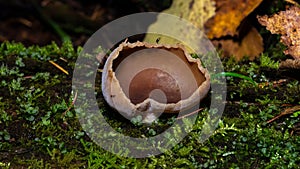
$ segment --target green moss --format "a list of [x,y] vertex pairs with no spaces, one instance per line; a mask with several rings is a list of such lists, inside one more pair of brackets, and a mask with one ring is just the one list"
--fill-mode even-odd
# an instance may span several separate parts
[[[225,72],[234,72],[248,77],[254,80],[258,85],[251,84],[248,80],[237,78],[227,77],[227,96],[226,107],[218,127],[210,138],[203,143],[199,138],[205,124],[205,119],[210,117],[208,111],[209,99],[203,101],[204,110],[200,112],[191,132],[178,144],[163,154],[143,159],[126,158],[107,152],[92,141],[82,129],[73,108],[67,111],[72,103],[74,96],[71,87],[72,75],[67,75],[48,63],[48,59],[55,61],[65,68],[72,72],[77,55],[81,48],[75,50],[70,43],[65,43],[62,47],[52,44],[42,47],[34,46],[25,48],[22,44],[6,42],[0,45],[0,72],[1,78],[0,87],[0,166],[4,168],[18,168],[22,167],[29,168],[297,168],[300,162],[299,158],[300,137],[296,130],[299,123],[299,112],[285,116],[269,124],[265,122],[284,111],[283,105],[295,105],[300,104],[300,97],[294,94],[300,92],[300,85],[298,81],[278,72],[278,58],[269,57],[267,53],[262,55],[259,59],[251,62],[247,60],[236,62],[233,58],[223,60]],[[99,103],[100,111],[111,126],[118,132],[129,136],[140,137],[152,137],[162,132],[174,123],[176,116],[172,115],[164,115],[152,125],[148,126],[141,124],[138,117],[130,121],[123,118],[105,104],[101,94],[97,94],[97,99]],[[275,86],[272,82],[284,78],[288,80],[283,83]],[[67,59],[67,63],[58,59],[61,57]],[[186,124],[191,122],[187,120],[182,121]],[[99,83],[97,87],[100,91]],[[172,138],[171,133],[168,137]]]
[[260,57],[260,65],[261,67],[265,67],[273,69],[278,69],[279,67],[279,61],[275,61],[270,58],[267,54],[262,54]]

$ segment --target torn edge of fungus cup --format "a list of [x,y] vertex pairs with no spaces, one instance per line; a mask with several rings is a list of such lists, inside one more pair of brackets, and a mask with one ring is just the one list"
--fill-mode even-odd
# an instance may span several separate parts
[[120,113],[125,117],[129,119],[141,114],[144,123],[151,123],[159,117],[161,113],[178,113],[183,111],[187,111],[197,105],[207,94],[210,89],[210,76],[207,69],[203,67],[199,58],[193,58],[183,46],[179,44],[172,45],[160,44],[153,44],[138,41],[133,43],[124,41],[109,55],[105,63],[102,74],[102,90],[104,98],[109,105]]

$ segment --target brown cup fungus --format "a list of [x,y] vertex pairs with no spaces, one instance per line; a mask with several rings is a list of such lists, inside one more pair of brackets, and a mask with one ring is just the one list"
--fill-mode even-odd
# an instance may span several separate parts
[[173,45],[151,44],[144,42],[139,42],[133,43],[123,42],[110,54],[105,63],[102,75],[102,89],[104,97],[108,104],[119,112],[125,117],[130,118],[141,114],[143,118],[143,122],[150,123],[156,119],[162,112],[167,113],[176,113],[190,109],[199,103],[208,93],[210,86],[210,77],[208,72],[202,65],[200,59],[192,58],[182,45]]

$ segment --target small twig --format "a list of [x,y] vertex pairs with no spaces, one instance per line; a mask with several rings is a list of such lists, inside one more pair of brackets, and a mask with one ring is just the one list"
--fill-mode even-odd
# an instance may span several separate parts
[[277,87],[287,82],[287,79],[278,79],[280,80],[270,82],[266,82],[260,83],[258,84],[259,88],[263,88],[267,86],[271,86],[269,85],[272,84],[272,86]]
[[75,103],[77,99],[78,94],[76,90],[76,92],[74,98],[71,104],[66,111],[62,113],[62,118],[65,117],[66,114],[69,110],[70,112],[70,110],[73,106]]
[[32,23],[32,22],[26,19],[22,18],[18,19],[19,22],[28,27],[31,28],[33,24]]
[[102,14],[102,12],[98,12],[101,10],[98,10],[102,8],[101,7],[100,5],[96,5],[91,16],[90,15],[90,19],[94,21],[95,19],[96,21],[97,17],[101,16]]
[[290,134],[292,135],[296,132],[297,134],[300,130],[299,126],[300,128],[300,123],[299,122],[295,124]]
[[67,63],[69,62],[65,59],[61,57],[59,59]]
[[291,114],[295,112],[296,111],[300,110],[300,105],[298,106],[296,106],[289,108],[286,109],[278,115],[271,119],[266,122],[269,123],[270,123],[276,120],[285,115]]
[[198,109],[190,113],[176,118],[176,120],[183,119],[184,118],[192,115],[195,114],[204,109],[205,108],[201,108],[199,109]]
[[30,75],[28,76],[22,77],[25,79],[30,79],[34,76]]
[[69,75],[68,71],[67,71],[63,68],[54,62],[50,60],[49,62],[63,72],[68,75]]
[[[254,106],[252,105],[256,106],[260,106],[262,104],[258,102],[245,102],[241,100],[242,101],[225,101],[222,103],[227,104],[240,104],[238,105],[242,104],[246,104],[250,106]],[[285,104],[279,103],[273,103],[276,105],[283,106],[281,107],[286,107],[295,105],[296,104],[292,104],[284,103]]]

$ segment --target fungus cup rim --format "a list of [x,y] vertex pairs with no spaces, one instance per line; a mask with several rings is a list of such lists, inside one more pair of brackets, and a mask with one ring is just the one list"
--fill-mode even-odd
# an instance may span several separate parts
[[[167,113],[177,113],[183,111],[188,110],[200,103],[201,100],[206,97],[210,89],[210,76],[208,70],[202,66],[202,61],[198,58],[194,58],[190,55],[182,44],[153,44],[146,42],[142,42],[138,41],[133,43],[130,43],[125,40],[116,48],[110,54],[105,63],[102,74],[102,85],[101,85],[104,98],[109,105],[120,113],[127,118],[131,118],[141,114],[144,122],[150,123],[156,119],[157,114],[162,112]],[[196,63],[199,70],[203,75],[205,79],[191,95],[187,98],[179,101],[175,103],[161,103],[151,98],[147,98],[142,102],[137,104],[133,104],[130,100],[125,94],[113,70],[113,61],[118,58],[121,51],[125,48],[136,48],[134,47],[157,48],[163,48],[168,50],[172,48],[182,50],[188,62],[192,62]]]

